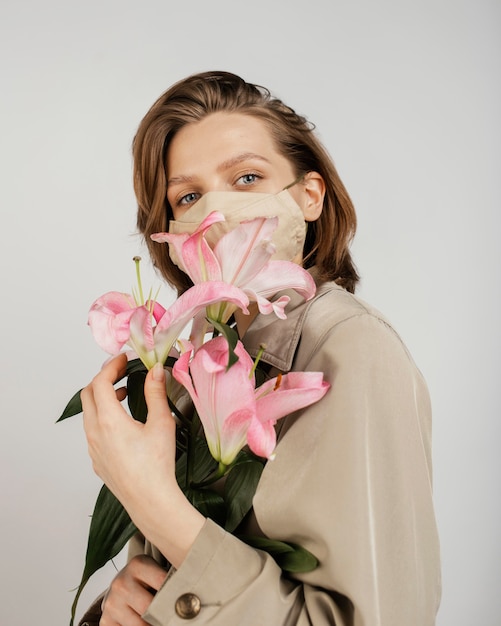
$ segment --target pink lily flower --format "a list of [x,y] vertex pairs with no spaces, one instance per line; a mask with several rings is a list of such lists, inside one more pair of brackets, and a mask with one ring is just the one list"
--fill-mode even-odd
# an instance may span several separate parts
[[[218,212],[212,212],[198,227],[193,234],[156,233],[151,235],[153,241],[171,244],[177,257],[180,268],[190,277],[194,284],[212,280],[223,281],[241,288],[248,296],[251,301],[257,302],[260,313],[268,314],[273,312],[281,319],[287,318],[284,310],[290,298],[284,295],[272,302],[269,298],[286,289],[294,289],[306,299],[310,299],[315,293],[315,284],[309,273],[296,263],[285,261],[270,260],[275,250],[270,238],[278,223],[277,218],[257,218],[243,222],[234,229],[220,237],[212,249],[206,238],[206,233],[212,225],[225,220],[224,215]],[[208,316],[226,323],[236,308],[223,303],[218,307],[212,307]]]
[[98,345],[110,354],[118,354],[125,344],[130,345],[149,370],[157,362],[164,363],[172,347],[182,331],[193,318],[207,307],[224,299],[247,314],[248,298],[243,291],[229,284],[220,282],[212,282],[193,286],[177,299],[171,307],[167,310],[157,303],[150,300],[139,304],[131,295],[117,292],[110,292],[100,297],[93,303],[89,312],[88,323]]
[[190,363],[192,349],[185,351],[173,366],[172,374],[189,392],[202,423],[211,455],[224,467],[231,465],[240,450],[247,444],[254,453],[265,458],[272,458],[276,443],[275,424],[277,420],[292,412],[316,402],[326,393],[330,385],[323,381],[323,374],[319,372],[296,372],[278,376],[255,389],[255,381],[253,373],[254,363],[240,342],[236,346],[237,361],[227,370],[228,356],[228,344],[224,337],[220,336],[209,341],[196,351]]

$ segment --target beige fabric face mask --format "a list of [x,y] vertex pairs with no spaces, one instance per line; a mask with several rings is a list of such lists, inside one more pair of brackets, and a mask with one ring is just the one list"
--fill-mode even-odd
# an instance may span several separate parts
[[[287,189],[275,194],[248,192],[207,192],[189,209],[177,220],[170,220],[169,225],[169,232],[175,234],[185,233],[192,234],[206,217],[213,211],[218,211],[225,216],[226,221],[212,225],[205,236],[211,247],[220,239],[222,235],[238,226],[240,222],[260,217],[278,217],[278,225],[272,236],[272,242],[276,249],[272,259],[291,261],[303,253],[306,231],[306,225],[302,211]],[[169,252],[171,259],[175,264],[179,265],[173,246],[169,244]]]

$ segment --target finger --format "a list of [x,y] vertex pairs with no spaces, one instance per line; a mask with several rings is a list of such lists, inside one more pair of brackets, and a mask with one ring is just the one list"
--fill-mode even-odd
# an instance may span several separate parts
[[[90,409],[91,410],[95,411],[96,407],[92,388],[91,384],[83,389],[80,394],[80,397],[82,405],[82,409],[85,417],[85,413],[89,413]],[[121,387],[116,390],[115,394],[118,401],[123,401],[127,396],[127,387]]]
[[[122,402],[127,396],[127,390],[124,386],[115,391],[114,386],[110,383],[110,379],[114,377],[116,372],[125,374],[125,370],[122,366],[122,358],[118,357],[115,361],[110,370],[102,371],[93,379],[91,383],[80,392],[80,398],[82,403],[83,419],[83,423],[86,434],[89,435],[92,429],[97,427],[99,413],[98,408],[98,403],[96,397],[96,392],[102,398],[104,393],[108,398],[108,402],[115,404]],[[106,381],[101,384],[100,379],[105,376]],[[102,399],[99,406],[103,407]],[[125,359],[125,368],[128,362]]]
[[[105,369],[109,364],[113,362],[118,360],[119,364],[121,365],[123,359],[125,356],[124,366],[125,368],[128,361],[128,358],[127,353],[120,352],[119,354],[112,356],[105,360],[101,367],[101,370]],[[125,373],[125,369],[122,375],[122,377]]]
[[85,431],[87,432],[91,426],[95,419],[93,419],[96,415],[96,406],[93,392],[92,387],[93,386],[89,385],[81,390],[80,396],[82,405],[83,417],[83,423]]
[[99,622],[99,626],[148,626],[147,624],[134,609],[127,605],[122,604],[117,607],[110,605],[104,608],[101,618]]
[[[82,390],[80,396],[82,404],[83,418],[83,425],[87,436],[98,426],[98,419],[99,415],[98,408],[95,397],[96,377],[89,385]],[[110,391],[110,401],[119,403],[125,399],[127,395],[127,391],[125,387],[120,388],[115,391],[108,381],[106,384]]]
[[148,591],[141,585],[122,584],[118,581],[113,583],[103,608],[103,616],[99,626],[103,626],[103,618],[105,617],[110,619],[110,624],[117,624],[131,626],[135,625],[142,626],[146,623],[139,617],[146,612],[153,599],[153,594]]
[[145,398],[148,409],[148,419],[150,422],[159,418],[165,418],[166,415],[170,417],[170,412],[167,399],[165,383],[165,372],[162,363],[156,363],[154,367],[149,371],[145,380],[144,390]]
[[131,574],[144,586],[155,591],[158,591],[164,582],[167,575],[167,572],[151,557],[144,555],[139,555],[130,561],[129,566],[131,566]]
[[133,558],[111,583],[110,589],[103,604],[103,616],[110,617],[110,624],[136,624],[144,623],[138,621],[139,616],[145,613],[152,601],[154,594],[162,585],[167,575],[166,571],[157,564],[152,558],[145,555],[140,555]]
[[112,401],[116,401],[116,394],[113,386],[117,380],[119,380],[125,376],[126,372],[127,359],[126,355],[122,353],[105,364],[100,372],[94,378],[91,384],[95,403],[98,409],[105,403]]
[[93,408],[95,408],[95,403],[91,384],[82,389],[80,393],[80,398],[82,405],[83,410]]

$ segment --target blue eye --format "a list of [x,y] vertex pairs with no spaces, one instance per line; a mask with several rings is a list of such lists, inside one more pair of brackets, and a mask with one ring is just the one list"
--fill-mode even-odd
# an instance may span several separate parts
[[248,173],[243,175],[235,182],[238,184],[246,185],[250,185],[254,183],[259,179],[262,177],[254,173]]
[[181,197],[177,202],[177,206],[184,206],[195,203],[200,197],[200,194],[193,192],[191,192]]

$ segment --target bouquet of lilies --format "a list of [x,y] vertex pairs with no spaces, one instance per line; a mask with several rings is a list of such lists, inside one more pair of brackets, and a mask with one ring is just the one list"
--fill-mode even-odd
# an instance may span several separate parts
[[[96,342],[109,354],[116,355],[125,348],[130,349],[127,370],[127,402],[132,418],[146,422],[147,412],[143,389],[146,372],[159,362],[166,369],[166,391],[170,408],[177,423],[176,478],[185,495],[200,512],[253,546],[268,551],[285,571],[307,571],[317,566],[316,558],[298,545],[238,534],[238,527],[252,507],[252,500],[266,460],[273,459],[276,443],[275,424],[277,420],[320,399],[329,388],[321,372],[290,372],[267,380],[259,368],[259,355],[254,361],[246,351],[231,323],[233,314],[239,309],[247,315],[250,302],[256,303],[260,313],[284,319],[289,297],[278,293],[291,288],[308,300],[315,294],[315,284],[309,273],[293,262],[271,260],[274,251],[271,236],[277,225],[277,218],[257,218],[242,223],[211,246],[206,237],[207,231],[215,224],[226,220],[220,212],[212,212],[192,234],[159,233],[151,236],[154,241],[170,244],[181,268],[192,280],[193,285],[166,310],[151,293],[145,298],[141,282],[139,257],[135,257],[138,286],[132,294],[109,292],[97,299],[90,308],[88,322]],[[91,520],[85,566],[72,609],[72,623],[80,594],[90,577],[120,551],[137,530],[122,505],[104,484],[99,494]],[[82,411],[79,391],[67,405],[58,422]],[[223,494],[211,487],[224,475],[225,481]],[[190,323],[189,340],[179,338]]]

